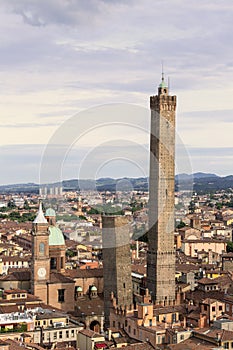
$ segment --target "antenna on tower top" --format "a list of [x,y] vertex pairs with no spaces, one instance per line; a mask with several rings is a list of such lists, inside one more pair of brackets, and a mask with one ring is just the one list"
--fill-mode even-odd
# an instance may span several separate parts
[[170,91],[170,77],[168,77],[168,91]]
[[162,59],[161,63],[162,77],[162,81],[164,81],[164,63]]

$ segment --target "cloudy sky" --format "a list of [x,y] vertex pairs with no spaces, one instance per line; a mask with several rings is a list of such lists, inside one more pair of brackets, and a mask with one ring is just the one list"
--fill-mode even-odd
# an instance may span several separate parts
[[[59,168],[54,164],[54,171],[60,178],[113,176],[145,176],[148,172],[149,112],[149,96],[156,93],[161,77],[161,61],[164,62],[165,75],[170,77],[170,92],[178,97],[177,116],[177,172],[203,171],[224,175],[233,174],[233,120],[232,116],[233,104],[233,58],[232,0],[92,0],[0,0],[0,119],[0,183],[39,182],[41,178],[41,163],[48,162],[48,145],[52,145],[54,158],[60,155]],[[120,119],[118,104],[125,106]]]

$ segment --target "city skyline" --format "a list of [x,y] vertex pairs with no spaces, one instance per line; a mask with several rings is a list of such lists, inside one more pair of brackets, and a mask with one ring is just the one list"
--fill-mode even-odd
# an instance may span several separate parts
[[[227,175],[232,174],[232,148],[231,135],[233,130],[232,121],[232,72],[231,23],[232,7],[229,2],[205,1],[204,3],[193,1],[186,3],[176,0],[171,2],[146,0],[143,4],[136,4],[132,1],[92,1],[88,3],[68,1],[33,1],[21,0],[15,3],[2,0],[0,4],[1,10],[1,58],[0,63],[1,85],[1,144],[0,148],[1,184],[25,182],[39,182],[39,167],[43,151],[56,131],[71,117],[77,114],[77,123],[83,123],[78,118],[83,111],[94,106],[115,103],[135,104],[148,110],[149,106],[148,96],[155,93],[161,78],[161,61],[163,60],[166,77],[170,77],[171,93],[178,95],[177,125],[177,134],[191,158],[191,170]],[[96,147],[96,138],[87,135],[74,150],[64,178],[74,178],[73,164],[77,165],[90,150]],[[143,148],[148,149],[149,140],[148,134],[138,138],[138,134],[133,132],[130,138]],[[117,171],[119,164],[109,169],[105,169],[106,176],[119,177]],[[134,170],[125,164],[124,175],[133,177]],[[114,139],[114,132],[110,129],[109,140]],[[127,135],[124,135],[122,147],[127,144]],[[145,171],[148,175],[148,162],[144,162]]]

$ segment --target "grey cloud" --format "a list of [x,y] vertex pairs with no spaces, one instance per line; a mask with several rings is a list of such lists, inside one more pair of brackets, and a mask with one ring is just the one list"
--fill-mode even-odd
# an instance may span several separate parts
[[36,0],[19,0],[16,2],[5,2],[12,11],[21,16],[26,24],[33,26],[44,26],[52,24],[61,24],[69,26],[79,24],[80,21],[83,25],[86,21],[88,14],[92,13],[93,17],[96,12],[99,12],[99,1],[95,0],[83,1],[65,0],[49,0],[51,1],[43,0],[38,1]]
[[3,128],[3,129],[7,128],[35,128],[42,127],[55,126],[59,125],[59,123],[55,123],[49,122],[51,123],[22,123],[6,124],[2,124],[0,125],[0,129]]
[[179,116],[183,121],[188,121],[186,122],[194,124],[199,124],[200,126],[200,122],[211,122],[216,121],[224,123],[233,123],[233,111],[231,110],[215,110],[211,111],[202,111],[190,112],[180,113]]
[[[220,147],[212,148],[207,148],[189,147],[188,150],[189,148],[190,155],[194,157],[202,155],[202,157],[210,157],[208,156],[217,157],[231,157],[231,160],[233,160],[233,147],[226,147],[218,148]],[[232,168],[232,175],[233,173],[233,166]]]
[[192,163],[193,172],[201,171],[202,172],[214,173],[222,176],[231,175],[233,174],[233,148],[195,148],[189,147],[189,151]]
[[[143,4],[132,1],[65,1],[61,0],[37,1],[20,0],[16,2],[3,1],[14,11],[23,14],[36,25],[43,23],[54,24],[50,27],[34,32],[34,36],[27,37],[27,28],[21,28],[22,32],[17,38],[16,42],[9,42],[2,46],[2,65],[16,67],[24,65],[26,71],[30,65],[43,74],[59,72],[74,73],[78,78],[77,82],[62,81],[65,86],[106,88],[111,90],[124,91],[148,91],[147,85],[154,84],[154,77],[159,75],[161,58],[165,59],[165,69],[171,75],[175,90],[188,88],[206,87],[212,85],[213,71],[216,79],[220,83],[224,76],[229,73],[232,54],[232,47],[228,43],[232,41],[231,20],[231,9],[226,10],[223,4],[219,4],[208,1],[197,7],[195,0],[181,5],[179,0],[174,1],[172,7],[168,1],[158,2],[146,0]],[[67,24],[72,26],[79,23],[79,30],[72,30],[68,27],[61,28],[60,24]],[[111,46],[121,40],[122,45],[117,48]],[[135,73],[135,80],[130,79],[130,74]],[[125,81],[125,76],[129,77],[129,82]],[[156,11],[159,2],[160,12]]]
[[0,147],[0,169],[1,167],[0,182],[2,184],[19,183],[26,182],[38,182],[39,176],[39,167],[42,154],[44,147],[41,145],[15,145],[13,146],[8,146]]

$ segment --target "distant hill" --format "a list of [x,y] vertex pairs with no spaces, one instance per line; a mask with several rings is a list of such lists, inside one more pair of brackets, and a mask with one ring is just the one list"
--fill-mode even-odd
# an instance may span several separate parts
[[132,190],[130,189],[146,191],[148,190],[148,178],[128,178],[126,177],[124,178],[115,179],[111,178],[101,178],[96,180],[69,180],[63,181],[63,187],[65,191],[70,189],[77,190],[87,190],[108,191],[117,191],[115,190],[123,191]]
[[[86,190],[109,191],[113,192],[116,191],[125,191],[133,189],[137,191],[148,191],[148,184],[149,182],[148,177],[136,178],[129,178],[125,177],[120,179],[108,178],[101,178],[96,180],[84,179],[79,180],[77,179],[66,180],[62,181],[63,189],[65,191],[73,190],[75,191]],[[233,175],[222,177],[213,174],[197,172],[193,174],[179,174],[175,176],[175,190],[192,190],[198,193],[207,193],[214,192],[218,190],[225,190],[233,187]],[[25,184],[17,184],[0,186],[0,193],[39,193],[39,185],[34,183],[27,183]],[[51,184],[51,186],[55,186],[55,184]]]
[[220,190],[225,190],[231,188],[233,188],[233,175],[230,175],[225,177],[221,177],[214,174],[202,173],[198,172],[190,175],[186,174],[182,174],[176,175],[175,179],[176,181],[176,190],[187,190],[193,187],[193,191],[197,192],[198,193],[211,193]]
[[175,179],[181,181],[191,180],[195,179],[194,180],[207,178],[211,178],[216,177],[214,178],[219,178],[218,176],[214,174],[208,173],[197,172],[197,173],[190,174],[182,173],[175,176]]
[[219,177],[215,174],[207,173],[198,172],[193,174],[194,179],[207,178],[214,177],[218,178]]
[[0,193],[38,193],[39,191],[39,185],[34,183],[23,183],[21,184],[16,184],[4,185],[0,186]]

